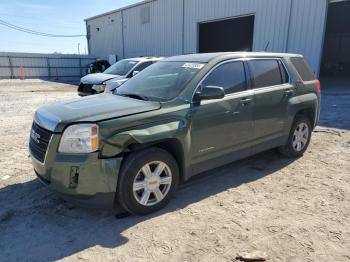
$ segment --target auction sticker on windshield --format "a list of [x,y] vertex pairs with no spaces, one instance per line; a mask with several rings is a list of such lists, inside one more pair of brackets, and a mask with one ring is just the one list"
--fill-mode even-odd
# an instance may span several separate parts
[[204,67],[204,64],[198,63],[186,63],[181,67],[186,68],[201,69]]

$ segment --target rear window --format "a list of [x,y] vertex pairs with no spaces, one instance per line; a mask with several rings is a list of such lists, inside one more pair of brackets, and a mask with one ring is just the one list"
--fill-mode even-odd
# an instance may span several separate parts
[[254,83],[254,88],[259,88],[280,85],[288,82],[288,75],[285,69],[280,62],[276,59],[260,59],[258,60],[253,60],[249,61],[249,63]]
[[298,72],[303,81],[311,81],[316,79],[315,76],[310,68],[303,58],[299,57],[294,57],[296,58],[291,58],[291,61],[294,66]]

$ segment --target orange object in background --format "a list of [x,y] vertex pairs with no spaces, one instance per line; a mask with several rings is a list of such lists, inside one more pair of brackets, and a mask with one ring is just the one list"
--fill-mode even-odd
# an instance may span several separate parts
[[24,80],[24,76],[25,78],[24,73],[24,67],[22,66],[20,66],[20,79],[23,80]]

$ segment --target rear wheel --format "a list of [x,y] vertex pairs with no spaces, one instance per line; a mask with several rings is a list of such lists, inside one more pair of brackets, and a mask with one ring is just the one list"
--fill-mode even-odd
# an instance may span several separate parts
[[292,128],[289,135],[287,143],[285,146],[279,148],[280,152],[284,155],[288,157],[297,157],[302,156],[307,149],[310,142],[312,129],[310,121],[306,116],[302,115],[297,115],[292,126]]
[[174,193],[177,187],[179,179],[179,171],[177,163],[170,153],[164,150],[157,148],[152,148],[137,152],[128,156],[125,161],[119,178],[118,189],[117,187],[118,200],[124,209],[135,215],[143,215],[154,212],[162,208],[167,204]]

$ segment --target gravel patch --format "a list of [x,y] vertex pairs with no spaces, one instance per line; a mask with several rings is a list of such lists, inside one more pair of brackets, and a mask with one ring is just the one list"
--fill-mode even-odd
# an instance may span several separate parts
[[143,217],[132,216],[117,220],[113,213],[79,208],[64,201],[41,185],[35,178],[27,151],[28,137],[34,112],[38,107],[55,101],[77,97],[76,86],[48,82],[19,84],[9,81],[0,85],[0,261],[46,261],[50,260],[89,261],[234,261],[251,256],[262,256],[269,261],[350,261],[350,96],[323,96],[320,126],[314,132],[309,149],[302,158],[294,160],[283,158],[274,150],[204,173],[181,187],[177,195],[165,209],[157,213]]

